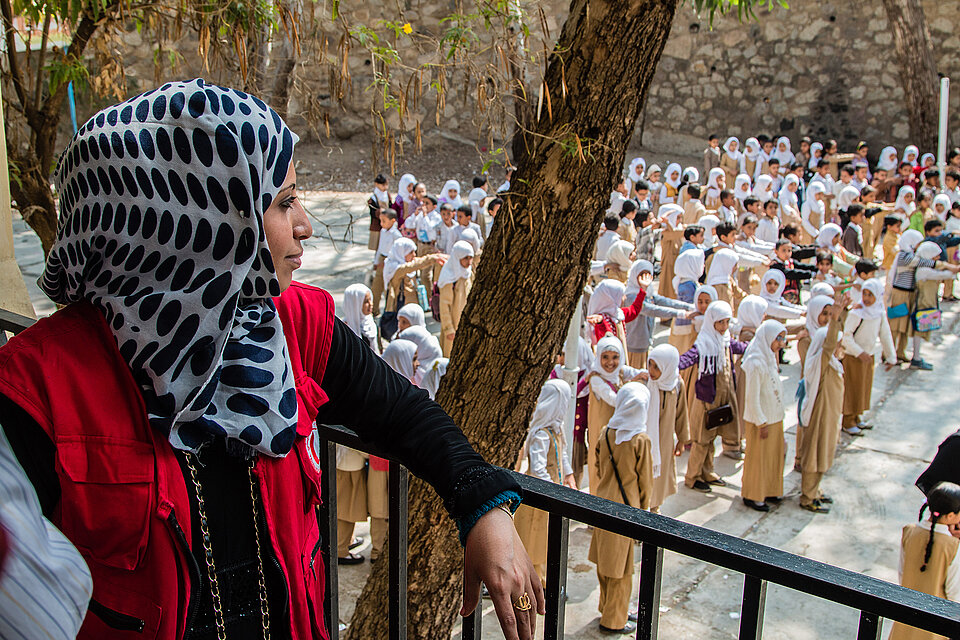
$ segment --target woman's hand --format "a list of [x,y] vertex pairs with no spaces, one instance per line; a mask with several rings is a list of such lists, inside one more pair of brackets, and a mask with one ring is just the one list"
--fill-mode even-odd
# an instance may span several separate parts
[[[536,614],[545,615],[545,603],[542,585],[517,533],[511,517],[500,508],[494,508],[482,516],[468,534],[464,554],[463,605],[460,616],[469,616],[480,602],[481,582],[485,584],[492,600],[506,640],[533,640],[535,636]],[[525,612],[516,609],[514,605],[525,593],[534,607]]]
[[577,490],[578,488],[576,481],[572,473],[564,477],[563,481],[563,485],[572,489]]

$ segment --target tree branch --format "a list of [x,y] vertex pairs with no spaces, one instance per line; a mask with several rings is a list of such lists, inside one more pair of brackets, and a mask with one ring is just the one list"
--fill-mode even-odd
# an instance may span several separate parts
[[38,124],[36,109],[28,100],[28,93],[19,64],[19,57],[16,51],[16,45],[15,36],[16,30],[13,24],[13,15],[10,0],[0,0],[0,9],[4,27],[9,67],[17,97],[21,104],[21,109],[33,129]]
[[41,47],[38,56],[37,71],[35,80],[34,103],[39,104],[42,96],[43,78],[43,65],[49,38],[49,32],[51,20],[51,14],[49,8],[45,8],[45,13],[41,43]]

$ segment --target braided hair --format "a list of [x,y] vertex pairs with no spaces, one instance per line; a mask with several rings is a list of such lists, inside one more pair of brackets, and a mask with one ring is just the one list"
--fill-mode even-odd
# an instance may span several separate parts
[[927,493],[927,501],[920,510],[920,519],[922,519],[924,511],[929,507],[931,514],[931,526],[922,564],[920,571],[925,572],[933,550],[935,527],[942,516],[951,513],[960,513],[960,485],[949,482],[939,482]]

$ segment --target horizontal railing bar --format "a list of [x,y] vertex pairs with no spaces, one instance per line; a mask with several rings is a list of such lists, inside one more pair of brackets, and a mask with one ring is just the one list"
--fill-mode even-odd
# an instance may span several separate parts
[[5,309],[0,309],[0,331],[7,331],[14,334],[17,334],[33,325],[37,320]]
[[[960,603],[955,603],[855,572],[647,511],[636,509],[523,474],[511,472],[524,491],[524,503],[535,508],[559,514],[572,520],[658,546],[670,551],[825,599],[948,636],[956,635],[960,624]],[[392,457],[342,426],[320,425],[320,437],[386,458]]]

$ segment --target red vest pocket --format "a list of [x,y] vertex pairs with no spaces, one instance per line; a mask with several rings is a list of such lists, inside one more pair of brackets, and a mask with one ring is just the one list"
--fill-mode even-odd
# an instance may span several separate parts
[[61,483],[60,528],[87,558],[117,569],[134,570],[142,558],[148,542],[149,516],[154,510],[156,473],[154,452],[151,444],[138,441],[96,436],[69,436],[58,439],[58,469]]

